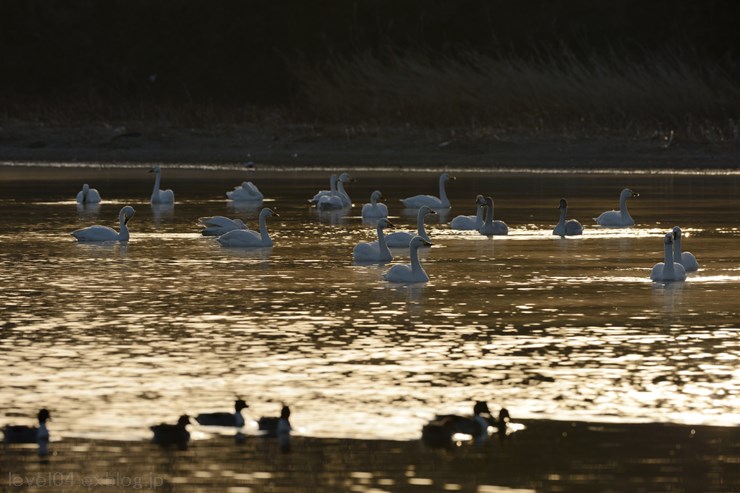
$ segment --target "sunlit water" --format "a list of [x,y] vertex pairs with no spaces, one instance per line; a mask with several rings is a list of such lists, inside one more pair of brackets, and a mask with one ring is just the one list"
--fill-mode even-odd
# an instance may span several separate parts
[[[291,405],[293,426],[305,435],[377,438],[417,438],[422,424],[436,412],[469,412],[475,399],[487,400],[493,409],[505,405],[514,417],[634,422],[647,421],[736,425],[740,422],[740,348],[738,315],[740,303],[740,180],[737,174],[509,173],[467,170],[449,184],[453,210],[427,221],[434,246],[421,254],[431,281],[423,286],[391,286],[381,278],[388,266],[353,265],[351,253],[356,242],[374,240],[375,228],[360,221],[360,208],[375,188],[384,192],[396,229],[414,230],[415,212],[401,210],[398,198],[421,193],[437,193],[437,172],[355,171],[348,189],[355,205],[349,212],[317,213],[306,200],[328,185],[328,171],[200,169],[163,167],[162,187],[175,190],[175,207],[149,205],[152,177],[144,168],[6,167],[0,168],[0,288],[1,318],[0,413],[5,421],[26,422],[41,405],[52,409],[56,435],[119,438],[147,438],[149,425],[184,414],[230,409],[237,394],[250,402],[250,416],[277,415],[282,401]],[[257,209],[228,203],[224,193],[246,179],[256,182],[280,217],[268,220],[275,247],[261,250],[226,249],[198,232],[197,217],[215,215],[239,217],[256,229]],[[702,269],[680,284],[665,286],[649,282],[651,267],[662,258],[663,234],[677,223],[684,229],[683,248],[696,254]],[[474,214],[476,193],[494,196],[496,217],[509,223],[510,236],[493,238],[451,231],[446,224],[457,214]],[[136,207],[129,244],[93,245],[76,243],[69,232],[94,223],[117,227],[118,210],[126,204]],[[628,202],[636,227],[612,230],[596,228],[591,218],[617,207],[619,191],[627,185],[642,195]],[[560,197],[569,199],[569,216],[585,224],[585,236],[574,239],[552,237]],[[73,201],[84,180],[100,190],[104,204],[81,211]],[[394,250],[395,262],[408,262],[408,251]]]

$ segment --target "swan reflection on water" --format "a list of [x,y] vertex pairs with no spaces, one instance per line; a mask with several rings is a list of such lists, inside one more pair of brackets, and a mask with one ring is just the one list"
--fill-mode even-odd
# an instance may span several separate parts
[[174,218],[174,203],[152,203],[151,207],[153,218],[156,223],[159,223],[166,220],[168,221]]

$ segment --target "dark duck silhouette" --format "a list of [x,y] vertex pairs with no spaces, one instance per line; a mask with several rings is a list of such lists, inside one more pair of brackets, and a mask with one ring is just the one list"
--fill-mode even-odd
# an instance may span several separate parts
[[472,436],[476,445],[480,446],[484,444],[488,438],[488,428],[492,426],[497,430],[500,440],[507,436],[507,424],[510,419],[509,411],[503,407],[499,412],[498,419],[493,417],[485,401],[477,401],[474,406],[473,416],[463,416],[450,414],[446,415],[438,415],[422,428],[422,442],[432,448],[451,448],[453,444],[453,434],[463,434]]
[[269,437],[278,437],[278,426],[281,419],[288,420],[290,413],[290,409],[287,405],[283,405],[281,411],[281,416],[260,417],[258,421],[258,430],[265,432],[265,435]]
[[50,439],[49,433],[45,422],[51,420],[50,412],[46,409],[42,409],[37,413],[37,418],[39,423],[39,427],[20,425],[7,425],[3,428],[4,440],[4,444],[19,443],[38,443],[39,446],[38,451],[39,455],[48,455],[48,446]]
[[206,413],[202,413],[196,416],[195,419],[198,424],[205,426],[214,426],[235,427],[240,428],[245,425],[245,420],[241,414],[241,410],[249,408],[248,404],[243,400],[238,397],[235,403],[235,412],[233,413],[224,412]]
[[153,433],[153,442],[160,445],[176,445],[182,449],[186,448],[190,438],[190,434],[186,428],[190,421],[189,416],[183,414],[178,420],[177,424],[170,424],[164,423],[150,427]]

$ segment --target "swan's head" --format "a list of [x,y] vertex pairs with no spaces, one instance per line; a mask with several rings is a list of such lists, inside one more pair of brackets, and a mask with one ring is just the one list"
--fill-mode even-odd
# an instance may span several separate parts
[[485,198],[481,195],[479,193],[476,197],[476,205],[480,205],[485,206],[486,204]]
[[664,238],[664,243],[667,244],[672,244],[674,239],[673,233],[667,233]]
[[289,419],[291,412],[289,406],[283,404],[280,417],[284,419]]
[[681,238],[682,232],[682,231],[679,226],[675,226],[672,230],[672,232],[674,240],[677,239]]
[[380,201],[382,201],[384,198],[382,194],[379,190],[376,190],[372,192],[371,197],[371,201],[374,200],[377,202]]
[[177,425],[181,427],[185,427],[186,425],[190,424],[190,420],[188,415],[183,415],[179,417]]
[[474,415],[479,415],[482,413],[491,414],[486,402],[484,401],[477,401],[474,406]]
[[124,224],[127,224],[129,220],[133,217],[135,213],[135,209],[130,206],[126,206],[121,209],[121,210],[119,214],[119,218],[121,218],[124,220]]
[[424,216],[428,214],[436,214],[438,213],[430,208],[431,207],[425,206],[421,206],[419,210],[419,216]]
[[380,228],[394,227],[394,225],[386,218],[382,218],[377,223]]
[[260,214],[260,218],[265,217],[265,218],[273,216],[278,217],[280,217],[279,214],[268,208],[265,208],[261,210]]
[[627,188],[626,188],[624,189],[623,189],[620,195],[620,199],[625,199],[633,197],[639,197],[639,194]]
[[567,209],[567,203],[566,199],[562,198],[561,197],[559,204],[559,209]]
[[83,193],[87,193],[88,192],[90,187],[89,186],[87,183],[84,183],[82,189]]
[[488,207],[492,207],[493,205],[493,200],[491,196],[486,196],[485,199],[486,204]]
[[445,172],[440,175],[440,182],[444,182],[457,179],[453,176],[454,177],[449,176],[449,174]]
[[249,408],[249,406],[243,399],[239,398],[235,401],[235,409],[237,413],[244,409]]
[[349,174],[345,172],[341,174],[340,173],[338,180],[342,182],[342,183],[346,183],[354,180],[351,179]]
[[411,241],[409,245],[411,249],[412,248],[418,248],[422,246],[430,246],[433,244],[419,236],[415,236]]
[[51,420],[50,412],[47,409],[43,408],[38,412],[37,417],[39,423],[44,423],[48,420]]
[[154,173],[159,174],[161,171],[160,166],[156,165],[157,166],[153,166],[149,171],[150,173]]

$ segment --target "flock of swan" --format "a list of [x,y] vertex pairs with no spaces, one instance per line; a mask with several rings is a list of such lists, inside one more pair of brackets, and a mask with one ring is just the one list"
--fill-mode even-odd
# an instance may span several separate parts
[[[416,232],[398,231],[387,234],[383,230],[394,226],[388,219],[388,207],[382,202],[383,196],[379,189],[372,192],[369,203],[362,204],[362,220],[377,220],[377,241],[358,243],[353,250],[353,257],[356,263],[386,263],[394,260],[390,248],[409,248],[410,264],[393,265],[384,275],[385,280],[395,283],[422,283],[430,281],[419,260],[418,249],[433,245],[424,227],[425,216],[438,213],[434,209],[450,209],[451,205],[446,192],[446,183],[454,178],[443,172],[439,178],[439,195],[417,195],[400,200],[406,209],[418,209]],[[214,236],[223,247],[261,248],[274,246],[267,228],[267,219],[279,215],[267,207],[259,212],[259,231],[250,230],[242,220],[219,216],[199,218],[204,236]],[[677,226],[664,236],[664,260],[653,267],[651,279],[656,282],[685,281],[687,272],[696,271],[699,267],[693,253],[681,251],[681,229]],[[450,229],[474,231],[486,236],[508,235],[508,227],[505,222],[493,219],[493,198],[477,195],[476,200],[476,215],[457,215],[450,223]],[[119,232],[107,226],[96,225],[74,231],[70,233],[80,242],[128,241],[130,236],[127,224],[136,212],[132,206],[124,206],[119,212]],[[330,175],[329,190],[321,190],[308,201],[319,210],[334,210],[352,207],[352,202],[344,185],[352,180],[347,173]],[[640,195],[629,189],[620,192],[620,210],[606,211],[594,219],[598,226],[609,228],[631,227],[635,224],[627,208],[627,200]],[[579,221],[567,218],[567,200],[561,199],[559,204],[560,218],[552,233],[562,237],[583,235],[583,226]],[[228,200],[260,203],[265,197],[253,182],[246,181],[226,193]],[[149,171],[156,174],[151,199],[151,204],[174,204],[174,191],[160,189],[161,169],[157,165]],[[85,184],[77,196],[78,204],[97,204],[102,200],[98,191]]]

